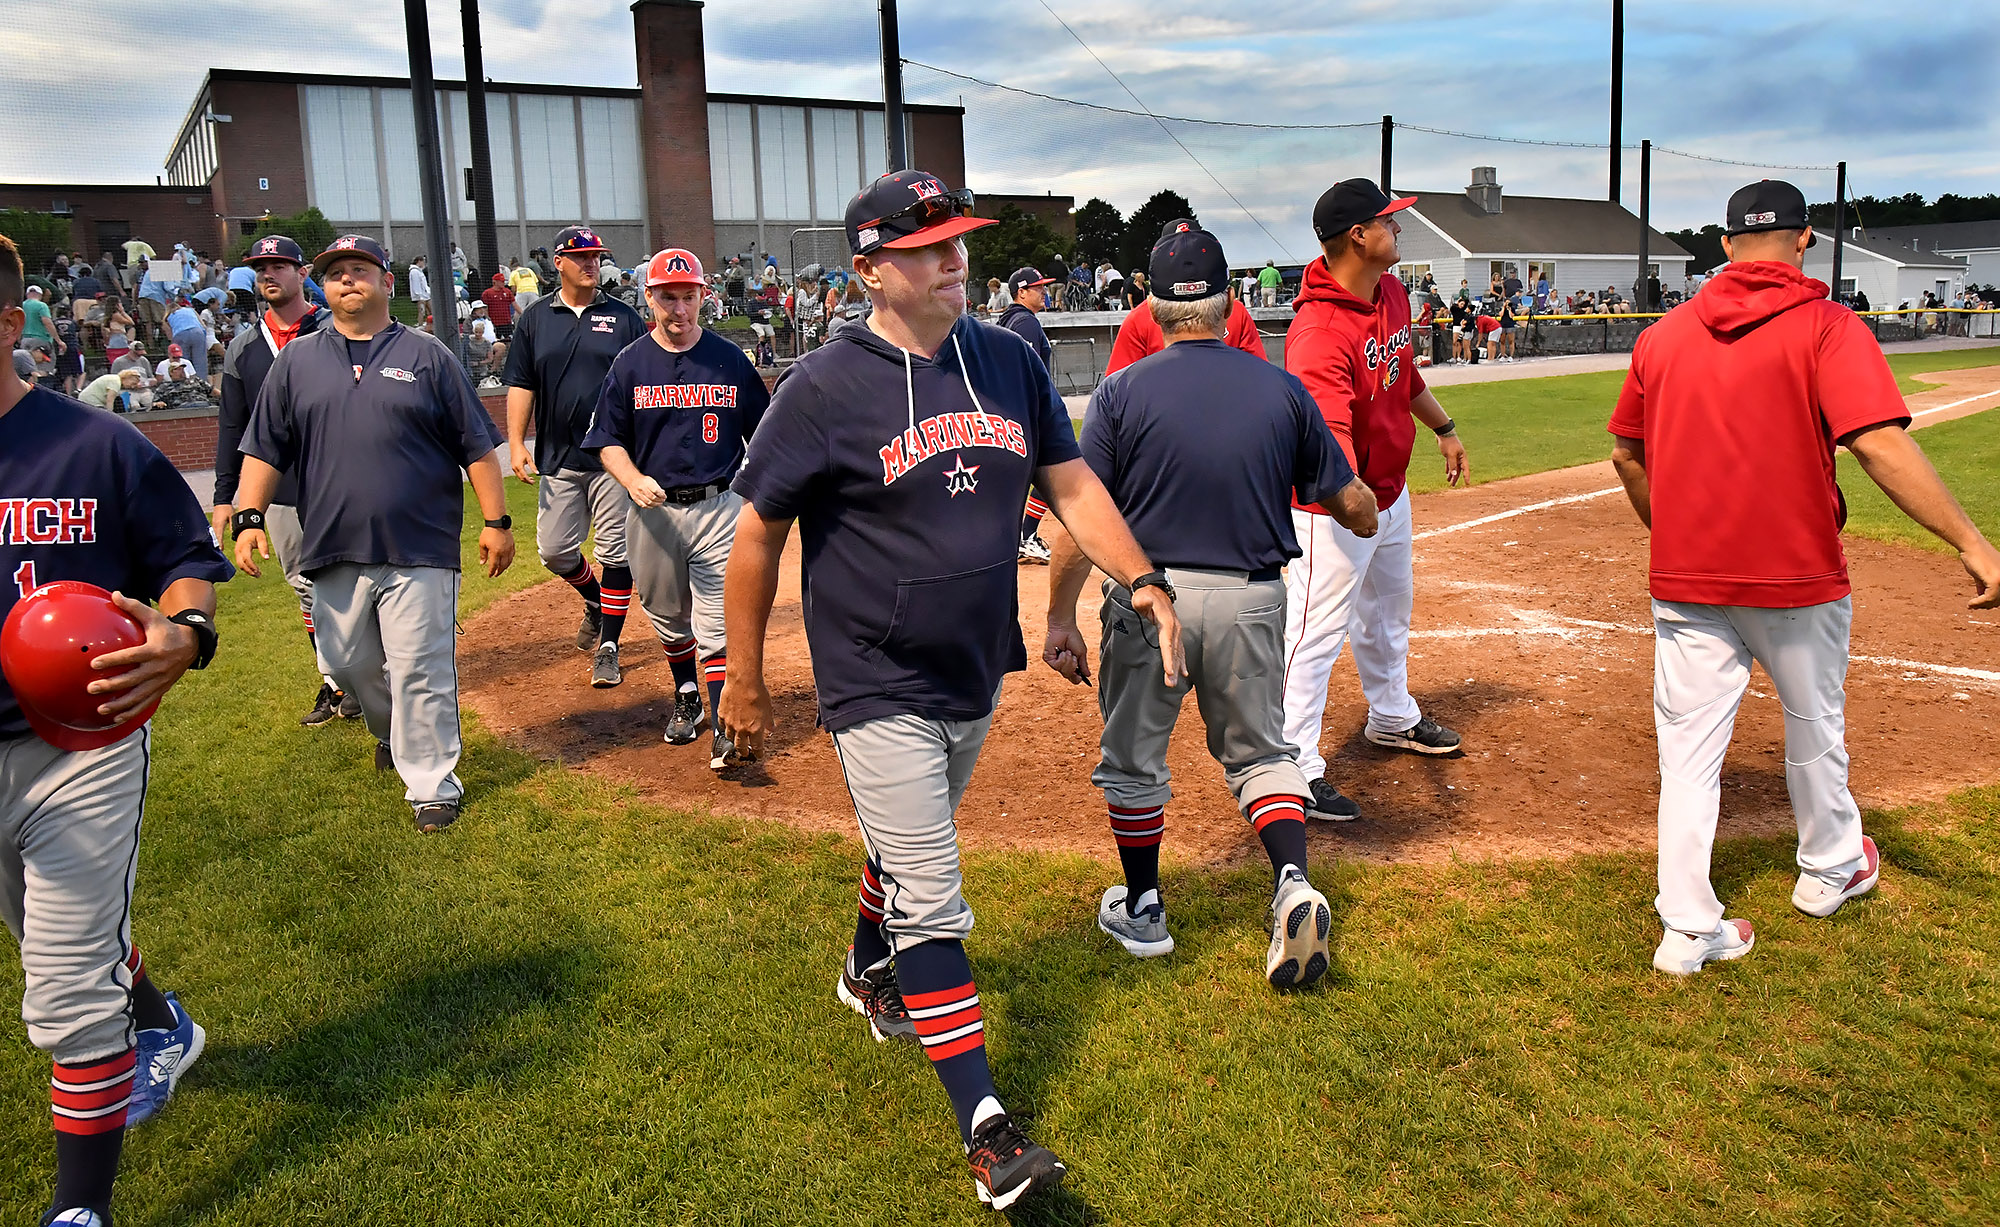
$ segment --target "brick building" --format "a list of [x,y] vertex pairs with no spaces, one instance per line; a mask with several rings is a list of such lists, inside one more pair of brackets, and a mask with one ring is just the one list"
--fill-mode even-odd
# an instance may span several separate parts
[[183,238],[201,244],[216,235],[215,209],[207,187],[36,184],[32,185],[0,185],[0,208],[52,213],[71,218],[68,248],[93,258],[109,250],[123,263],[118,245],[135,236],[153,243],[163,253]]

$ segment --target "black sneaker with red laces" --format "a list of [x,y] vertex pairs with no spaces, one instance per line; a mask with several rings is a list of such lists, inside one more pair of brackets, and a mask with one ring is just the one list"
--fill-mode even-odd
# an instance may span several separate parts
[[892,963],[885,962],[856,975],[848,969],[848,963],[845,959],[837,988],[838,999],[868,1020],[872,1034],[878,1043],[894,1038],[919,1043],[920,1039],[903,1000]]
[[1052,1152],[1028,1139],[1007,1115],[1001,1114],[990,1119],[975,1133],[968,1151],[968,1162],[974,1176],[979,1200],[996,1210],[1008,1209],[1030,1193],[1059,1185],[1066,1173],[1066,1167]]

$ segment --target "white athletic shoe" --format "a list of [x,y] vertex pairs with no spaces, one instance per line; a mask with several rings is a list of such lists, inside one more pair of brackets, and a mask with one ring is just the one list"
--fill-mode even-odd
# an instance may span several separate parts
[[1122,883],[1108,888],[1101,899],[1097,920],[1100,930],[1115,940],[1129,953],[1138,958],[1153,958],[1171,953],[1176,945],[1164,922],[1163,905],[1148,906],[1135,915],[1127,910],[1128,887]]
[[1019,545],[1019,561],[1036,565],[1046,565],[1050,563],[1052,556],[1050,549],[1038,536],[1031,534],[1022,538]]
[[1271,942],[1267,955],[1267,979],[1273,988],[1282,990],[1309,986],[1324,974],[1329,964],[1328,936],[1332,917],[1326,897],[1310,885],[1302,872],[1288,865],[1272,901],[1273,921]]
[[1880,863],[1878,851],[1873,839],[1864,835],[1862,840],[1865,864],[1842,883],[1830,883],[1810,873],[1801,873],[1792,896],[1794,907],[1809,915],[1821,918],[1830,917],[1847,900],[1872,891],[1879,880]]
[[1684,976],[1695,974],[1708,962],[1734,960],[1750,952],[1754,945],[1753,927],[1748,920],[1726,919],[1715,934],[1698,936],[1667,929],[1654,955],[1653,965],[1656,970],[1670,974]]

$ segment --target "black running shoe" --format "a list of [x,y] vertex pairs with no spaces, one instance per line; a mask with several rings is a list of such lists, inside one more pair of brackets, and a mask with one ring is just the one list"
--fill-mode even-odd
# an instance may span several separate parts
[[307,727],[320,727],[335,719],[345,698],[343,694],[329,683],[323,683],[317,694],[313,707],[300,721],[301,725]]
[[1310,796],[1307,811],[1309,817],[1329,821],[1343,822],[1357,819],[1360,815],[1360,809],[1357,803],[1344,795],[1328,781],[1322,778],[1310,782]]
[[602,616],[601,609],[587,606],[576,635],[575,642],[579,651],[594,652],[600,640],[602,631]]
[[878,1043],[893,1038],[918,1043],[920,1039],[903,1000],[892,963],[886,962],[857,976],[849,972],[847,961],[843,960],[842,972],[836,988],[839,1000],[868,1020],[872,1034]]
[[350,693],[341,693],[337,714],[341,719],[353,719],[361,716],[362,710],[358,697]]
[[1364,733],[1369,742],[1388,748],[1427,755],[1445,755],[1460,750],[1462,739],[1458,733],[1426,717],[1409,729],[1396,733],[1379,733],[1371,729]]
[[603,643],[596,649],[590,681],[593,688],[610,688],[619,685],[622,680],[618,645],[614,643]]
[[459,815],[459,804],[454,801],[428,803],[414,808],[414,823],[421,834],[431,834],[450,826]]
[[718,726],[714,728],[711,750],[711,769],[718,771],[738,766],[746,760],[746,756],[741,755],[732,740]]
[[703,722],[703,711],[699,690],[690,688],[676,693],[673,713],[665,730],[664,739],[668,744],[684,745],[694,743],[699,728]]
[[374,763],[377,772],[393,770],[395,766],[391,747],[385,742],[377,741],[374,752]]
[[968,1162],[974,1176],[977,1195],[981,1201],[996,1210],[1008,1209],[1031,1192],[1058,1186],[1066,1173],[1066,1167],[1050,1151],[1028,1139],[1006,1115],[1002,1114],[989,1120],[974,1136],[968,1151]]

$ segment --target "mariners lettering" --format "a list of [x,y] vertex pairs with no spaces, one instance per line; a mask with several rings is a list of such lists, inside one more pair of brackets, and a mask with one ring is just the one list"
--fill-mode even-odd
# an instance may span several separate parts
[[99,504],[96,498],[70,499],[17,497],[0,500],[0,541],[16,546],[66,544],[86,544],[95,542],[95,513]]
[[700,384],[639,385],[633,389],[633,406],[635,410],[688,408],[693,409],[718,408],[736,408],[738,403],[738,388],[734,385]]
[[967,448],[997,447],[1026,458],[1028,453],[1024,429],[1020,423],[999,415],[976,412],[939,414],[923,420],[879,450],[884,469],[883,485],[892,484],[919,465],[939,454]]

